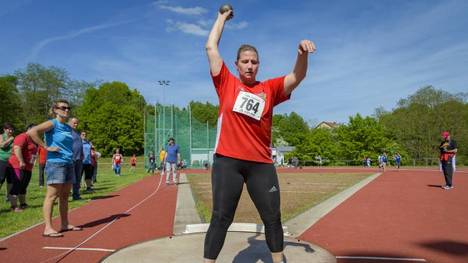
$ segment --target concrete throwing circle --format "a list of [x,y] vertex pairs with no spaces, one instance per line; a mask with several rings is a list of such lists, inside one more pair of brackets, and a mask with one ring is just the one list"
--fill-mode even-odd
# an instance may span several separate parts
[[[128,262],[159,262],[184,263],[203,262],[203,250],[205,233],[196,233],[157,239],[133,245],[119,250],[109,256],[102,261],[107,263]],[[266,244],[264,234],[236,232],[228,232],[223,248],[216,262],[221,263],[235,263],[272,262],[269,250]],[[324,249],[312,244],[302,241],[285,237],[284,244],[285,245],[284,254],[287,262],[314,262],[327,263],[336,262],[336,258],[330,253]]]

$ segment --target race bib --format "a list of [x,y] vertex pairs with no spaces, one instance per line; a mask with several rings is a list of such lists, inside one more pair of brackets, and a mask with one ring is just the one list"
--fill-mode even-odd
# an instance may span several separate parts
[[233,111],[240,113],[255,119],[260,120],[263,110],[265,106],[265,100],[262,98],[254,94],[248,92],[242,91],[241,90],[237,97],[236,101],[233,108]]

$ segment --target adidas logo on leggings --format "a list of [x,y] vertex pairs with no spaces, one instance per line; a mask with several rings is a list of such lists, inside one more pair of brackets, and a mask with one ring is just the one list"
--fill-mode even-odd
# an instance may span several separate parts
[[270,194],[271,192],[275,192],[279,190],[274,186],[269,190]]

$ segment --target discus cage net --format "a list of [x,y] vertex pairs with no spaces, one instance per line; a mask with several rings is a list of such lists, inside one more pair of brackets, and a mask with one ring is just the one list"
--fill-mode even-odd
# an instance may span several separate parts
[[159,164],[159,154],[161,149],[165,149],[169,138],[174,138],[179,147],[180,154],[184,164],[188,167],[192,167],[196,168],[205,166],[206,164],[211,165],[216,138],[216,126],[210,126],[208,122],[203,123],[192,117],[190,105],[181,109],[172,105],[164,105],[158,104],[154,106],[154,112],[145,112],[144,115],[144,145],[145,167],[148,167],[148,160],[150,153],[154,153],[158,166]]

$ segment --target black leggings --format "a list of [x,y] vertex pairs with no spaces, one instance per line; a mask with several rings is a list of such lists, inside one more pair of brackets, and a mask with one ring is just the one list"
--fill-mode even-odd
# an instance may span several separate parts
[[452,186],[453,168],[453,158],[450,157],[447,161],[442,160],[441,163],[443,173],[445,178],[446,184],[448,186]]
[[0,189],[3,184],[5,180],[6,180],[8,184],[10,184],[12,183],[10,174],[8,168],[9,170],[10,165],[9,165],[8,161],[0,160]]
[[274,165],[272,164],[240,160],[215,154],[212,175],[213,207],[212,215],[210,225],[205,238],[204,253],[204,257],[213,260],[217,258],[223,246],[227,231],[233,220],[234,216],[242,191],[244,183],[247,185],[247,190],[259,213],[265,227],[266,242],[271,252],[282,252],[284,239],[281,221],[280,202],[280,194],[277,174]]
[[13,186],[10,192],[10,194],[15,196],[20,195],[25,195],[27,191],[27,188],[29,184],[31,178],[32,172],[30,171],[25,170],[21,169],[15,169],[11,167],[7,168],[9,169],[13,184]]
[[82,168],[83,166],[82,175],[84,172],[85,178],[85,180],[92,180],[93,176],[93,166],[90,164],[83,164]]

